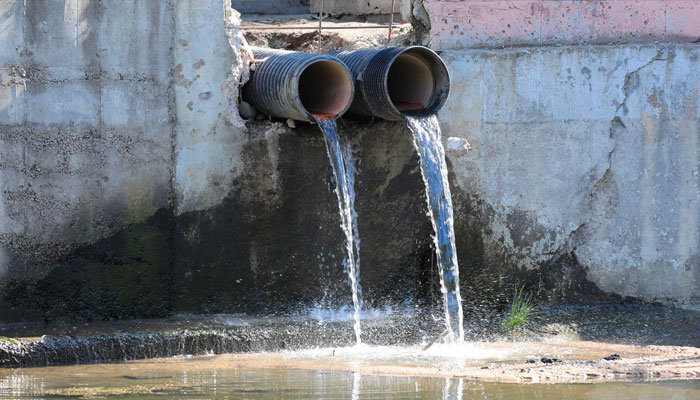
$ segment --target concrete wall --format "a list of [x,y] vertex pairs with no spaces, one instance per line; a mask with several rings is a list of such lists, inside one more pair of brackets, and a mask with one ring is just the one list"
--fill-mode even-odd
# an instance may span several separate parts
[[648,41],[695,41],[700,35],[700,2],[684,0],[580,0],[567,1],[538,0],[492,1],[466,0],[413,0],[414,14],[431,26],[430,41],[435,49],[456,49],[475,46],[484,47],[515,45],[618,43]]
[[[387,14],[392,14],[392,0],[323,0],[324,13],[329,13],[333,15],[347,14],[352,15]],[[394,0],[394,13],[400,13],[404,3],[408,3],[408,0]],[[311,12],[318,13],[320,8],[321,0],[311,0]]]
[[[352,301],[342,266],[342,239],[331,171],[320,131],[305,123],[295,131],[283,124],[262,121],[245,126],[237,114],[238,88],[245,75],[239,52],[238,19],[227,0],[170,1],[75,0],[49,1],[0,0],[0,321],[29,319],[153,317],[175,312],[252,312],[289,310],[319,304],[338,307]],[[369,126],[347,125],[362,152],[363,182],[357,193],[368,266],[362,278],[368,305],[399,302],[426,291],[420,279],[436,272],[423,269],[430,257],[427,239],[431,228],[422,211],[421,182],[409,137],[397,125],[378,122]],[[386,229],[403,232],[387,242]]]
[[[237,116],[235,102],[241,63],[229,41],[237,18],[222,0],[187,2],[156,1],[86,0],[42,1],[1,0],[0,5],[0,251],[0,279],[6,299],[22,289],[22,282],[36,281],[69,268],[78,277],[77,267],[110,270],[86,286],[101,286],[117,297],[116,303],[130,306],[140,296],[152,302],[152,313],[165,308],[166,271],[171,259],[168,219],[154,216],[180,213],[220,203],[240,169],[237,163],[237,144],[244,130]],[[85,247],[104,242],[100,251],[87,251]],[[132,293],[127,296],[121,288],[132,286]],[[223,21],[231,17],[230,28]],[[134,313],[149,313],[144,309]]]
[[[241,123],[236,111],[238,85],[243,75],[235,14],[224,0],[190,1],[102,0],[28,1],[0,0],[0,320],[61,317],[104,318],[163,315],[175,311],[256,311],[314,304],[341,304],[349,299],[340,260],[343,251],[332,178],[322,139],[314,126],[304,125],[295,130],[274,122]],[[508,36],[492,41],[461,41],[462,30],[440,33],[428,30],[451,70],[454,92],[440,116],[445,136],[471,141],[472,152],[450,152],[449,164],[455,202],[458,247],[467,304],[494,304],[494,292],[509,294],[513,283],[543,280],[554,300],[600,299],[608,292],[697,307],[700,300],[699,141],[700,45],[673,42],[667,34],[659,45],[639,36],[640,44],[473,49],[469,46],[508,45]],[[430,265],[430,224],[425,217],[422,184],[408,133],[401,124],[348,120],[343,127],[358,148],[358,210],[362,243],[362,281],[367,304],[396,303],[426,295],[436,281]],[[415,2],[411,14],[430,25],[439,8],[476,6],[476,2]]]
[[505,50],[467,50],[442,52],[452,74],[453,91],[446,108],[439,113],[445,136],[468,139],[473,149],[464,157],[449,156],[461,215],[462,259],[483,258],[485,271],[537,270],[543,273],[555,267],[579,270],[602,291],[698,307],[700,299],[700,74],[700,45],[642,45],[528,48]]
[[[540,278],[549,276],[553,297],[583,297],[597,291],[700,307],[700,221],[697,216],[700,205],[698,102],[698,73],[700,49],[695,43],[700,37],[700,3],[680,0],[617,1],[490,1],[414,0],[411,14],[427,27],[426,43],[441,51],[451,70],[454,90],[446,108],[439,114],[446,135],[468,139],[473,149],[466,157],[450,157],[461,204],[462,258],[479,260],[462,274],[479,280],[478,274],[512,276],[517,271],[535,271]],[[574,289],[572,281],[584,279],[593,284]],[[493,50],[473,50],[477,47],[499,47]]]

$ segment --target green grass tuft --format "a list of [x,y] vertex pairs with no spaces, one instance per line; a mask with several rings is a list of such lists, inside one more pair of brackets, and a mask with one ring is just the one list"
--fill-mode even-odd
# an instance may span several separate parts
[[529,292],[524,292],[525,287],[524,285],[519,288],[515,288],[510,310],[507,318],[501,325],[501,330],[508,331],[519,327],[528,325],[531,321],[530,319],[536,307],[535,298],[539,292],[535,293]]
[[17,339],[4,336],[0,336],[0,341],[8,341],[14,344],[17,344],[21,343]]

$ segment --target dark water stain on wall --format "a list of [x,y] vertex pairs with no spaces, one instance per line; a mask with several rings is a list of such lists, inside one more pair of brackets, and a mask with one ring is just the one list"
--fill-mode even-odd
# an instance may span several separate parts
[[[295,312],[311,306],[338,307],[351,304],[349,285],[342,267],[343,241],[333,178],[322,135],[315,125],[301,124],[293,130],[278,122],[248,123],[248,139],[243,151],[243,171],[236,179],[228,196],[218,206],[174,216],[171,209],[160,209],[143,223],[128,225],[120,231],[93,244],[56,255],[41,276],[16,276],[0,284],[0,320],[109,319],[137,317],[159,317],[180,312],[204,313],[231,312],[262,314]],[[425,193],[409,131],[402,124],[345,119],[339,126],[357,152],[356,206],[361,243],[361,281],[366,308],[415,303],[440,308],[439,281],[431,245],[432,228],[426,213]],[[534,269],[520,268],[515,254],[492,236],[488,224],[495,211],[476,195],[463,192],[453,185],[457,242],[462,292],[467,317],[470,310],[505,310],[516,286],[524,285],[530,290],[544,289],[542,300],[553,302],[610,299],[587,280],[585,271],[569,251],[562,250]],[[515,214],[510,219],[514,231],[534,225],[525,215]],[[25,254],[12,254],[13,259],[31,259],[31,249]]]
[[[113,235],[54,258],[41,276],[20,276],[0,284],[0,320],[43,319],[49,321],[59,318],[98,319],[163,316],[175,312],[224,312],[277,313],[294,311],[311,306],[336,307],[352,303],[346,273],[342,270],[343,242],[333,178],[322,136],[317,127],[304,123],[293,131],[280,123],[262,122],[248,125],[249,139],[242,153],[244,169],[232,185],[233,189],[221,204],[208,209],[174,216],[171,209],[161,209],[143,223],[130,225]],[[346,121],[340,127],[358,149],[357,208],[362,246],[361,282],[367,307],[390,305],[425,297],[432,289],[424,283],[431,282],[430,222],[426,216],[422,182],[409,134],[397,124]],[[29,254],[12,254],[13,259],[28,258]],[[270,131],[275,131],[276,139],[270,139]]]

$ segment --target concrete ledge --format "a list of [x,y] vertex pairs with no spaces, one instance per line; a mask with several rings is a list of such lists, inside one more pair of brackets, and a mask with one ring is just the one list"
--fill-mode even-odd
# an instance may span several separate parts
[[[71,335],[16,339],[0,337],[0,367],[19,367],[76,364],[169,357],[184,355],[239,353],[291,350],[318,347],[333,347],[350,346],[354,344],[354,333],[351,322],[324,322],[313,320],[259,321],[255,322],[232,317],[234,326],[216,323],[216,317],[212,317],[206,327],[201,325],[202,320],[196,321],[182,319],[176,321],[156,320],[144,323],[147,327],[145,332],[124,332],[115,325],[111,328],[78,337]],[[418,344],[423,336],[438,336],[441,326],[437,324],[425,325],[403,318],[389,319],[363,322],[363,333],[368,344],[378,345],[384,343],[396,345]]]
[[[392,0],[324,0],[323,5],[324,9],[324,13],[329,13],[333,15],[343,14],[358,15],[383,14],[392,14]],[[311,13],[319,13],[321,0],[311,0]],[[394,0],[394,12],[397,13],[401,12],[401,4],[409,0]]]
[[529,44],[635,42],[661,40],[692,41],[700,39],[700,2],[679,0],[632,0],[598,1],[587,0],[571,1],[526,0],[510,1],[482,1],[426,0],[432,26],[431,39],[435,49],[455,49],[471,47]]

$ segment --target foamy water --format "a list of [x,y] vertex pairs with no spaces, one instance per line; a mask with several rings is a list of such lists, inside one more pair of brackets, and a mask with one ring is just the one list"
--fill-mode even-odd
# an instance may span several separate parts
[[462,365],[469,362],[497,361],[502,360],[513,354],[516,349],[502,350],[487,349],[474,344],[464,342],[459,344],[435,344],[424,350],[426,344],[411,346],[373,346],[362,344],[353,346],[333,348],[319,348],[303,350],[282,352],[285,358],[298,360],[315,361],[321,365],[325,362],[367,365],[388,365],[436,367],[444,365]]

